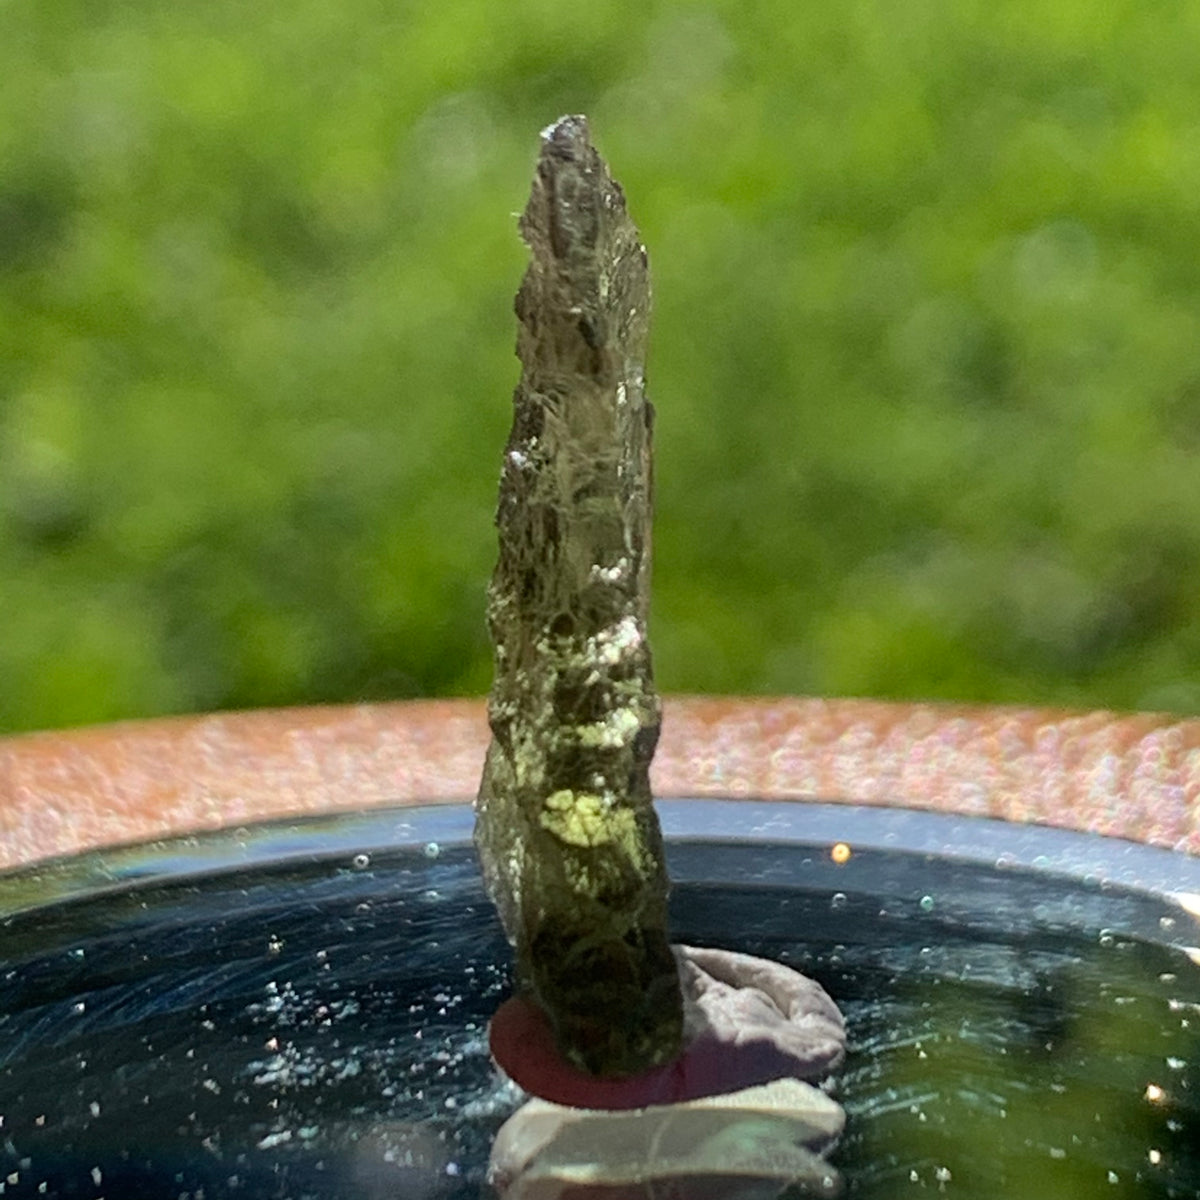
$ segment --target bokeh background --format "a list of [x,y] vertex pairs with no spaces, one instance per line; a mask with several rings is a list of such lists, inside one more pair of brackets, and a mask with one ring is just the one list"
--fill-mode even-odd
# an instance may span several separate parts
[[1200,710],[1200,99],[1200,8],[1118,0],[893,0],[556,3],[548,0],[285,0],[9,0],[0,6],[0,730],[20,730],[190,710],[484,692],[491,676],[483,619],[496,481],[516,371],[511,300],[525,261],[515,229],[543,126],[563,112],[587,112],[650,248],[657,300],[649,380],[659,416],[654,640],[665,690],[843,694]]

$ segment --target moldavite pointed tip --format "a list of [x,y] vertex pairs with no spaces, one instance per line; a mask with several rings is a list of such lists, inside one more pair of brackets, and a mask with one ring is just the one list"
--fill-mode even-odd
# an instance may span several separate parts
[[504,458],[497,512],[499,556],[488,594],[488,622],[495,650],[495,679],[488,706],[492,738],[478,796],[476,834],[485,881],[516,950],[520,980],[550,1017],[563,1055],[597,1075],[630,1074],[673,1058],[682,1048],[682,995],[666,932],[667,875],[648,774],[661,722],[646,634],[651,506],[651,409],[642,382],[650,302],[647,260],[619,188],[590,141],[586,118],[568,115],[546,129],[521,229],[532,257],[516,301],[522,376],[513,398],[513,422]]
[[570,152],[591,146],[589,119],[583,114],[569,114],[560,117],[541,131],[542,153]]

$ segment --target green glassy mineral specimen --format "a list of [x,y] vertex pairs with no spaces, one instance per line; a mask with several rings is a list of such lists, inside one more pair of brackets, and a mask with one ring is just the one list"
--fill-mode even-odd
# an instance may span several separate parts
[[495,679],[488,706],[492,736],[477,802],[476,840],[488,889],[516,951],[519,980],[548,1013],[565,1056],[596,1075],[626,1075],[668,1061],[680,1053],[683,1017],[677,966],[667,941],[667,875],[647,776],[661,725],[646,631],[650,561],[652,409],[644,394],[644,362],[650,311],[648,261],[620,189],[590,141],[586,118],[572,115],[545,129],[531,195],[519,226],[532,258],[515,301],[521,374],[501,477],[497,517],[499,556],[489,591],[488,618],[495,656]]

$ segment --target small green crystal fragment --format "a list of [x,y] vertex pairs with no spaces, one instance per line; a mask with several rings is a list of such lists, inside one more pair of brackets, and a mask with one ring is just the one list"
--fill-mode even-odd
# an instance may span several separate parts
[[629,1074],[671,1060],[682,1048],[682,1002],[677,967],[667,941],[667,878],[648,774],[662,719],[646,635],[650,557],[652,409],[644,394],[644,362],[650,310],[648,263],[621,190],[591,143],[585,117],[564,117],[544,131],[532,193],[519,225],[532,259],[516,298],[522,371],[501,478],[497,516],[499,556],[489,591],[488,617],[495,655],[495,679],[488,706],[492,735],[477,803],[476,837],[486,884],[517,953],[519,980],[547,1010],[564,1055],[596,1075]]

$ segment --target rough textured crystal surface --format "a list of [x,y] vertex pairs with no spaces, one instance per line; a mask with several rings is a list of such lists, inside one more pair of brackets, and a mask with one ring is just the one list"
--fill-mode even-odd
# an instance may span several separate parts
[[644,362],[650,307],[648,263],[621,189],[590,142],[587,121],[563,117],[544,132],[531,195],[519,226],[532,258],[516,299],[522,372],[501,477],[497,517],[499,556],[489,592],[488,617],[495,655],[495,679],[488,709],[492,735],[477,804],[476,838],[487,886],[516,950],[520,986],[530,989],[551,1019],[562,1053],[598,1076],[628,1074],[672,1059],[682,1048],[682,1004],[677,969],[666,933],[667,875],[647,776],[661,724],[646,633],[650,558],[652,409],[644,394]]

